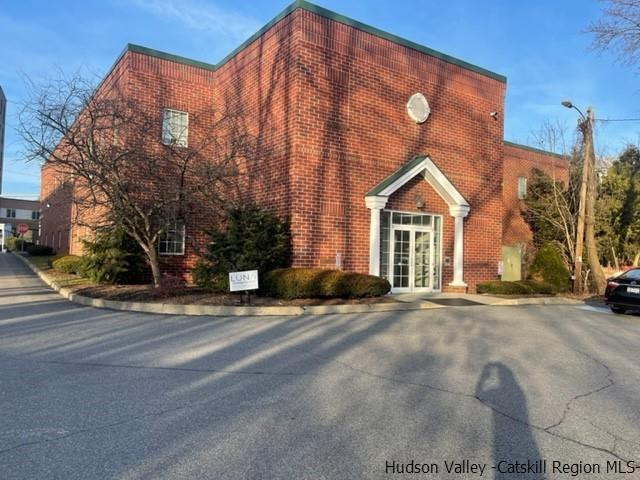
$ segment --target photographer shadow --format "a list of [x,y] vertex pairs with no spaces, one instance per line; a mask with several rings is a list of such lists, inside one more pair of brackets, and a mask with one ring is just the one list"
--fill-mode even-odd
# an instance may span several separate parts
[[[536,473],[506,473],[507,466],[505,462],[512,464],[516,462],[523,464],[538,462],[541,458],[529,421],[526,397],[510,368],[499,362],[493,362],[485,365],[477,383],[475,396],[492,409],[493,448],[494,479],[539,479],[544,478],[544,472]],[[499,463],[503,468],[498,469]]]

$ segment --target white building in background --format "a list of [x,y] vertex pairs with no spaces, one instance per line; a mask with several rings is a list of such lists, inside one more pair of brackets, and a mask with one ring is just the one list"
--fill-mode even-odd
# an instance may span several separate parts
[[36,242],[38,238],[40,207],[39,201],[35,200],[18,199],[14,198],[0,197],[0,225],[8,225],[12,234],[17,234],[17,225],[22,224],[27,224],[30,230],[24,235],[24,239],[28,241]]
[[4,252],[6,248],[5,245],[5,240],[11,236],[12,236],[12,225],[10,224],[0,223],[0,252]]

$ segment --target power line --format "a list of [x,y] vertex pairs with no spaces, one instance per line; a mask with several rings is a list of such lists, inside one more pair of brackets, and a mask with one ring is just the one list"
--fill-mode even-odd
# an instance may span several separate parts
[[599,119],[594,119],[595,121],[604,122],[619,122],[636,121],[640,121],[640,118],[636,118],[616,119],[603,119],[597,118]]

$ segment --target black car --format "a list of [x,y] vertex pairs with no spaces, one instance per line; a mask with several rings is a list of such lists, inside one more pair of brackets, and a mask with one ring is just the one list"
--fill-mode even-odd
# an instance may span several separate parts
[[636,309],[640,309],[640,268],[633,268],[616,277],[608,278],[605,292],[606,304],[610,306],[611,310],[615,313],[623,313],[627,310]]

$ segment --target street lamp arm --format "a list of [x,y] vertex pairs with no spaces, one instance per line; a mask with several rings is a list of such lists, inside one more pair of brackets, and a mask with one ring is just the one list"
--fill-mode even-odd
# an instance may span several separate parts
[[582,120],[586,120],[586,118],[582,111],[570,101],[566,100],[564,101],[562,101],[561,104],[565,107],[570,109],[572,108],[576,110],[581,116],[584,119]]

